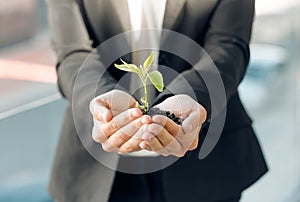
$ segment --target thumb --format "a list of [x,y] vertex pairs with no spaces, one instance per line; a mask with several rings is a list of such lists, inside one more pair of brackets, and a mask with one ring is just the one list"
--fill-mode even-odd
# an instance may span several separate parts
[[99,121],[105,122],[109,122],[113,117],[111,110],[107,107],[97,100],[94,99],[90,104],[90,111],[93,116]]

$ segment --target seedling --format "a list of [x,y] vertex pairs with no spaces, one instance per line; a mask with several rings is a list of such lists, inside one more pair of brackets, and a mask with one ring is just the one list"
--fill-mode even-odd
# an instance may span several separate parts
[[124,61],[124,60],[120,59],[123,64],[117,65],[119,64],[114,64],[115,67],[123,71],[136,73],[139,77],[142,82],[144,89],[144,96],[140,100],[142,104],[137,103],[138,107],[142,110],[143,110],[145,114],[149,111],[149,106],[150,106],[149,102],[147,84],[148,79],[149,79],[156,89],[160,92],[162,92],[164,87],[163,79],[162,75],[159,71],[155,70],[154,70],[150,72],[151,66],[153,62],[154,57],[154,53],[152,51],[151,53],[146,59],[143,64],[144,65],[139,65],[139,67],[134,64],[129,64]]

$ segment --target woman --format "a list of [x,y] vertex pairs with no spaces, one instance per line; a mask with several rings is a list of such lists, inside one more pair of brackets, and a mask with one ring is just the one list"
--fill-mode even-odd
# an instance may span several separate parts
[[[175,76],[166,79],[166,87],[171,91],[164,91],[156,97],[155,102],[160,107],[172,110],[169,106],[184,106],[186,118],[181,127],[162,117],[150,117],[143,115],[135,106],[136,100],[126,90],[125,85],[115,91],[115,86],[125,73],[109,67],[98,83],[95,99],[91,100],[90,109],[93,116],[95,130],[89,136],[102,147],[104,151],[124,154],[142,150],[149,150],[165,156],[176,156],[180,159],[168,167],[155,172],[144,174],[127,174],[107,168],[92,157],[79,139],[75,127],[77,120],[73,120],[74,108],[68,107],[65,118],[51,176],[50,192],[56,201],[161,201],[190,201],[239,201],[243,190],[255,182],[268,170],[258,142],[251,126],[251,121],[243,107],[238,95],[237,88],[243,77],[249,60],[249,43],[254,12],[254,0],[243,1],[239,0],[169,0],[165,1],[95,0],[48,0],[49,20],[52,36],[53,47],[58,57],[57,68],[59,88],[70,104],[78,102],[73,90],[81,66],[95,48],[114,36],[133,29],[152,28],[173,30],[190,38],[204,48],[218,69],[224,85],[226,96],[226,118],[220,139],[212,152],[203,161],[197,158],[210,124],[214,121],[211,117],[211,104],[209,91],[203,81],[182,58],[161,50],[155,62],[173,69],[189,82],[195,97],[182,87],[182,81]],[[138,129],[130,132],[130,136],[148,126],[143,130],[141,139],[121,138],[121,128],[138,124]],[[110,101],[115,94],[119,105],[127,101],[127,105],[114,112]],[[123,57],[137,64],[142,62],[133,53]],[[114,50],[122,49],[127,43],[116,43]],[[101,66],[106,58],[105,55],[100,55],[97,61]],[[169,147],[165,142],[176,141],[177,145]],[[116,126],[111,123],[117,119],[121,125]],[[180,139],[175,134],[179,131],[183,131]],[[130,46],[140,43],[135,38]],[[83,82],[77,82],[77,86],[84,86]],[[176,42],[166,40],[168,45]],[[163,35],[157,35],[159,39]],[[87,107],[86,103],[81,107]]]

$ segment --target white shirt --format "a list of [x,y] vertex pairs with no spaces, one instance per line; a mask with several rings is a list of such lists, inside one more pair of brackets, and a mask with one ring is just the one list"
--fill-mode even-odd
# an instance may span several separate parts
[[[140,33],[138,30],[151,28],[158,29],[162,29],[164,16],[165,12],[166,2],[168,0],[127,0],[129,9],[131,29],[135,31],[132,37],[132,47],[140,47],[146,41],[139,41]],[[160,44],[159,46],[161,33],[162,32],[158,31],[156,32],[158,33],[149,35],[149,41],[155,49],[159,50]],[[154,64],[157,64],[158,53],[155,55]],[[134,64],[137,61],[133,61]]]
[[[165,12],[166,0],[127,0],[129,9],[131,25],[132,30],[139,30],[145,28],[158,28],[158,29],[162,28],[164,15]],[[144,18],[147,24],[142,26],[142,19]]]

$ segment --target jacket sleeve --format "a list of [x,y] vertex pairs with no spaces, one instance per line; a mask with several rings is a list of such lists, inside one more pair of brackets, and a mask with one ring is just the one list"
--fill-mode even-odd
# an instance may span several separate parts
[[[75,80],[82,64],[92,51],[92,41],[85,25],[78,3],[74,0],[47,0],[48,14],[48,21],[51,33],[51,40],[52,46],[57,56],[57,65],[58,85],[61,92],[68,100],[71,100]],[[97,89],[102,89],[97,93],[104,93],[114,88],[116,81],[108,72],[101,80]],[[96,75],[98,70],[100,72],[103,65],[99,59],[99,56],[95,55],[94,58],[97,66],[90,67],[90,71],[94,71]]]
[[[204,41],[204,49],[208,54],[217,68],[221,77],[225,88],[226,98],[227,102],[231,96],[235,94],[238,86],[244,76],[249,60],[249,42],[250,38],[254,13],[254,0],[220,0],[216,6],[214,11],[208,24],[208,26]],[[181,73],[180,76],[175,78],[166,88],[167,90],[158,96],[158,100],[162,100],[170,95],[170,91],[173,94],[190,94],[182,87],[184,85],[182,77],[187,81],[193,89],[199,103],[203,105],[209,113],[211,106],[211,102],[209,98],[209,93],[203,80],[198,73],[200,71],[192,68]],[[191,93],[190,97],[194,97]]]

